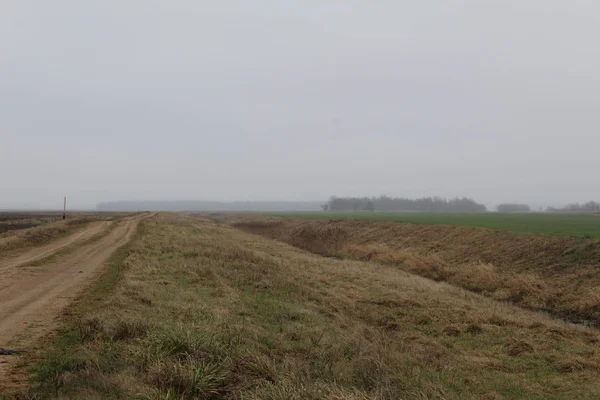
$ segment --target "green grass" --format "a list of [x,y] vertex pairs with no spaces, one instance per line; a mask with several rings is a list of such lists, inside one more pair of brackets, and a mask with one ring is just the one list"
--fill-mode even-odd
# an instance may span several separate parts
[[271,215],[319,219],[348,219],[403,222],[415,224],[436,225],[446,225],[479,227],[507,231],[536,233],[561,236],[588,238],[600,238],[600,217],[595,215],[575,215],[542,213],[520,214],[489,213],[483,214],[453,214],[417,213],[357,212],[359,213],[329,212],[308,212],[306,213],[280,213]]

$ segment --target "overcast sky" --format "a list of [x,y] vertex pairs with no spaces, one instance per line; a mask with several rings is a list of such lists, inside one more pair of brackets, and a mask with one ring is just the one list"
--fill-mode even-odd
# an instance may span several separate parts
[[166,0],[0,0],[0,207],[60,207],[63,194],[70,196],[72,207],[89,207],[106,200],[208,199],[213,200],[326,200],[330,195],[469,196],[487,204],[513,200],[543,205],[600,199],[600,51],[600,3],[592,0],[403,1],[399,0],[242,0],[236,1]]

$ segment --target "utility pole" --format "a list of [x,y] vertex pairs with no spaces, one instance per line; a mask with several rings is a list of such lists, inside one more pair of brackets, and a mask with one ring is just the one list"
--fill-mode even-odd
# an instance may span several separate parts
[[67,218],[66,208],[67,200],[66,196],[64,197],[63,208],[63,220],[66,220]]

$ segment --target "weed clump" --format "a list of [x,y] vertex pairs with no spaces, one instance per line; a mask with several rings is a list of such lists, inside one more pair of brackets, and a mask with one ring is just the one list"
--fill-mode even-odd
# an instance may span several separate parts
[[443,333],[448,336],[459,336],[461,332],[459,328],[453,325],[449,325],[451,326],[448,326],[443,329]]
[[144,321],[139,319],[118,319],[115,323],[111,330],[110,335],[112,339],[117,341],[122,340],[127,340],[141,338],[145,337],[151,329],[151,326]]
[[74,323],[74,326],[77,336],[81,342],[85,342],[89,340],[93,340],[103,336],[106,332],[103,321],[99,317],[95,316],[93,317],[85,318],[81,318]]
[[224,394],[227,380],[227,375],[219,366],[209,363],[196,363],[190,360],[184,360],[186,361],[156,362],[148,367],[147,378],[147,382],[155,386],[164,392],[174,392],[182,399],[214,399]]
[[570,373],[592,369],[597,370],[598,368],[597,363],[594,363],[580,357],[575,357],[556,362],[555,366],[558,371],[562,373]]
[[530,353],[534,352],[534,347],[529,343],[525,341],[514,341],[507,346],[507,351],[508,355],[513,356],[513,357],[518,356],[524,353]]
[[482,327],[480,325],[476,324],[471,324],[466,328],[466,332],[472,335],[479,335],[483,333],[484,331]]

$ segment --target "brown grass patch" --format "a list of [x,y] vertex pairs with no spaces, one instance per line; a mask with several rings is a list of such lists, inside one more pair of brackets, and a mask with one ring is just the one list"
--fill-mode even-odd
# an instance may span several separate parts
[[459,336],[461,333],[460,328],[459,328],[455,326],[452,325],[445,327],[442,332],[446,335],[449,336]]
[[518,356],[524,353],[530,353],[534,352],[534,347],[529,343],[525,341],[513,341],[515,342],[509,344],[507,347],[507,351],[508,355],[513,356]]
[[555,365],[557,370],[563,373],[569,373],[583,371],[588,369],[597,370],[598,368],[598,363],[579,357],[558,361]]

